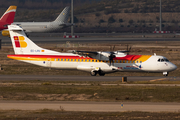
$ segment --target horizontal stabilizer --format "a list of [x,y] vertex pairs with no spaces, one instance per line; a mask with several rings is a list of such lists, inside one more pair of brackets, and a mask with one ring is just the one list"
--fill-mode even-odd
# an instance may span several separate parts
[[11,31],[23,31],[23,29],[19,26],[15,25],[11,25],[11,27],[7,28]]

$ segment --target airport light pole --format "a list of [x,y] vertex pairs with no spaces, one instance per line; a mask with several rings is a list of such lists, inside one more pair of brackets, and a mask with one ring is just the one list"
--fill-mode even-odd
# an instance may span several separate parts
[[160,26],[159,31],[162,31],[162,0],[160,0]]
[[74,21],[73,8],[73,0],[71,0],[71,25],[72,23],[71,28],[71,36],[75,35],[74,34],[74,25],[73,27]]

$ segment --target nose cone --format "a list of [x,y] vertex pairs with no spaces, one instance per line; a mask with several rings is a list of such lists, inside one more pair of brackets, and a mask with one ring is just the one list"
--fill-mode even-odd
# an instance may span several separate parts
[[170,71],[173,71],[177,69],[177,66],[172,63],[170,65]]

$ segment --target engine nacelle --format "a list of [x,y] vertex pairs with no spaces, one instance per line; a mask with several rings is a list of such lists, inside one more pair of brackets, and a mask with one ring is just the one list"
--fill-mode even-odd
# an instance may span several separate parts
[[122,70],[116,67],[107,65],[108,66],[102,66],[104,67],[100,66],[96,66],[98,67],[92,66],[90,66],[78,65],[77,68],[79,70],[90,72],[93,70],[94,71],[98,71],[96,72],[103,71],[105,73],[112,73],[117,71],[121,71]]
[[8,29],[6,29],[2,31],[2,35],[5,36],[11,37],[10,36],[10,34]]
[[93,66],[86,66],[78,65],[77,68],[78,70],[87,71],[88,72],[95,69]]

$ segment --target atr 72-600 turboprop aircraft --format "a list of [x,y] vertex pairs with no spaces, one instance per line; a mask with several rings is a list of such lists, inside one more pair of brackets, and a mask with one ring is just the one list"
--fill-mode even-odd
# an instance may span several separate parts
[[74,69],[86,71],[91,73],[92,76],[94,76],[98,73],[99,75],[103,76],[107,73],[111,73],[121,71],[134,71],[155,72],[161,72],[166,76],[169,74],[167,73],[174,70],[177,68],[173,63],[169,62],[166,58],[162,56],[150,55],[126,55],[125,53],[119,52],[99,52],[77,51],[72,51],[72,53],[63,53],[45,49],[38,46],[29,39],[25,34],[22,28],[16,25],[10,25],[8,26],[10,33],[10,35],[14,50],[15,54],[16,55],[8,55],[8,58],[14,59],[33,64],[45,67],[61,69]]
[[8,24],[9,26],[12,22],[13,23],[16,11],[17,6],[10,6],[2,16],[0,19],[0,31],[6,29],[8,29]]
[[[48,22],[14,22],[11,24],[21,26],[24,31],[27,32],[49,32],[56,31],[58,30],[72,25],[71,23],[67,23],[69,15],[70,9],[70,7],[65,7],[64,9],[55,20],[56,21]],[[3,36],[9,36],[9,32],[8,30],[4,30],[2,33]]]

